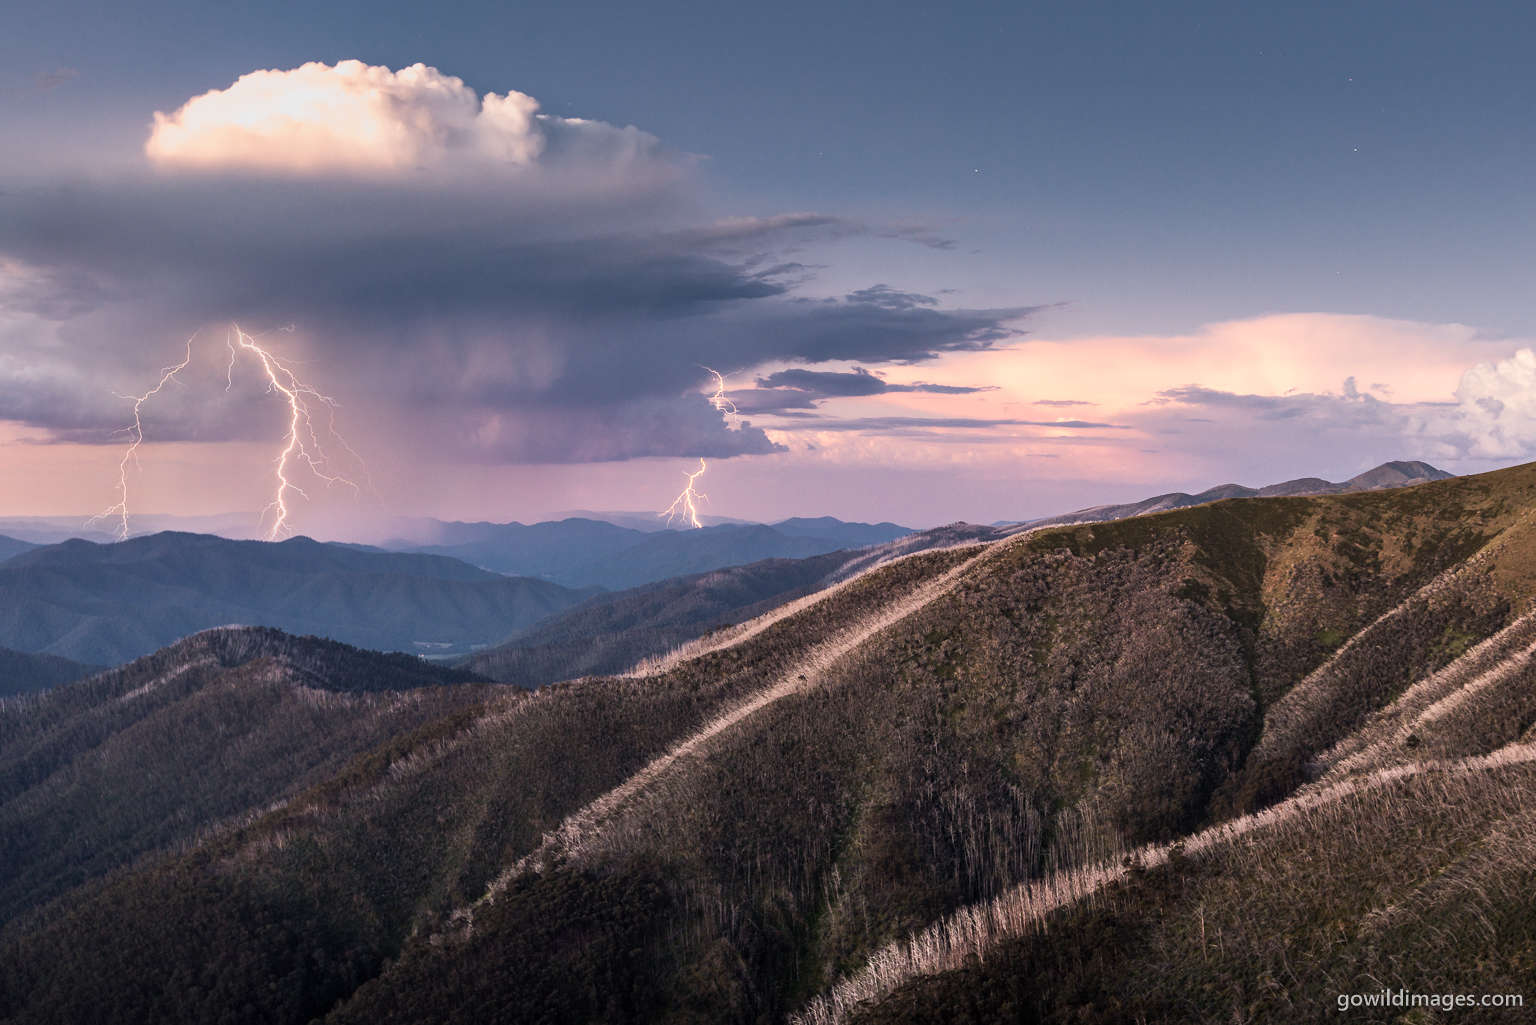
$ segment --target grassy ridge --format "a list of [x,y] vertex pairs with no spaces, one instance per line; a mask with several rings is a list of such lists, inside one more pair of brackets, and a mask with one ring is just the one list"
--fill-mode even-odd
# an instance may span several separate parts
[[[942,918],[1145,845],[1165,845],[1312,790],[1329,771],[1347,781],[1393,765],[1484,755],[1531,736],[1530,674],[1521,664],[1487,675],[1536,641],[1519,623],[1536,582],[1536,467],[1391,492],[1225,502],[1126,521],[1043,530],[983,549],[931,552],[882,567],[734,642],[637,678],[588,678],[532,693],[463,683],[412,690],[422,715],[328,764],[288,776],[283,804],[248,814],[188,849],[151,844],[135,865],[56,898],[46,919],[15,920],[0,939],[0,1021],[423,1021],[781,1022],[894,943]],[[1049,942],[1022,935],[969,968],[916,979],[857,1011],[871,1021],[1316,1020],[1333,994],[1377,977],[1430,986],[1424,965],[1446,963],[1446,983],[1503,985],[1527,963],[1530,899],[1527,765],[1501,763],[1472,773],[1415,772],[1190,854],[1178,854],[1053,914]],[[123,703],[124,683],[70,686],[0,726],[55,738],[37,750],[96,749],[94,718]],[[251,705],[199,717],[196,695],[155,688],[189,730],[216,730],[300,703],[294,675],[263,691],[255,678],[234,687]],[[598,828],[483,900],[491,883],[582,808],[620,791]],[[920,592],[925,600],[794,685],[815,651]],[[42,810],[58,799],[24,758],[10,784]],[[164,778],[144,782],[141,801],[180,800],[197,790]],[[332,672],[372,678],[386,667],[346,662],[314,669],[307,691]],[[281,719],[299,765],[321,737]],[[209,774],[223,749],[211,744],[176,770]],[[716,716],[772,692],[726,730],[707,729]],[[178,671],[189,659],[168,653],[145,672]]]

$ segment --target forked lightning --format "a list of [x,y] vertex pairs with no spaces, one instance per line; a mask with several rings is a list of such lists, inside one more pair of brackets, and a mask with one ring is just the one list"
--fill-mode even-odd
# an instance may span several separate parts
[[[226,343],[229,353],[226,392],[234,386],[235,365],[242,354],[249,354],[259,365],[267,384],[267,392],[281,395],[289,408],[288,428],[275,461],[276,487],[272,498],[259,517],[267,540],[276,540],[288,534],[289,496],[309,497],[290,475],[295,463],[302,463],[314,477],[330,486],[339,484],[358,490],[355,482],[326,470],[327,460],[313,420],[313,402],[325,406],[328,414],[325,431],[352,456],[361,460],[334,427],[336,401],[302,381],[289,365],[237,325],[232,325]],[[140,396],[121,396],[133,402],[133,423],[122,430],[132,438],[119,463],[118,502],[93,518],[90,522],[109,517],[117,518],[119,540],[130,536],[128,466],[137,463],[137,452],[145,440],[142,419],[142,407],[191,362],[194,336],[187,341],[185,358],[178,364],[164,368],[159,382]]]
[[707,496],[695,489],[694,483],[707,470],[705,461],[701,456],[699,469],[687,475],[687,486],[661,515],[667,518],[668,525],[681,516],[692,528],[702,528],[703,525],[699,517],[697,503],[707,500]]

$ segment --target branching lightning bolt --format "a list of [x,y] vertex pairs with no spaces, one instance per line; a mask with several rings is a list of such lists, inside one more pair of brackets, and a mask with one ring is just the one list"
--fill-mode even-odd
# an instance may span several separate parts
[[737,407],[734,403],[725,393],[725,382],[723,375],[709,367],[700,365],[705,370],[714,377],[716,386],[715,391],[708,400],[712,406],[726,417],[728,426],[735,429],[738,425],[739,415]]
[[119,465],[118,502],[89,519],[87,524],[115,516],[119,519],[118,536],[121,541],[129,536],[128,491],[128,469],[130,462],[137,464],[137,452],[144,439],[142,419],[142,407],[149,399],[157,394],[191,362],[195,334],[187,339],[184,359],[178,364],[162,368],[162,376],[155,386],[143,394],[136,396],[118,395],[133,402],[133,423],[120,432],[131,434],[132,440],[121,458]]
[[687,484],[684,490],[678,495],[669,508],[659,515],[666,517],[668,524],[680,517],[686,520],[692,528],[702,528],[703,525],[699,517],[697,503],[707,500],[707,496],[695,489],[694,485],[696,481],[706,470],[706,462],[701,456],[698,470],[687,474]]
[[[698,503],[707,500],[707,496],[695,489],[694,483],[707,470],[705,461],[701,456],[698,470],[687,474],[687,485],[668,508],[660,514],[670,525],[676,518],[682,518],[693,528],[703,528],[698,512]],[[715,390],[708,400],[711,406],[725,417],[729,429],[739,429],[739,416],[737,406],[726,394],[726,384],[723,375],[711,368],[700,364],[700,368],[712,375],[715,382]]]
[[[261,513],[260,522],[265,528],[265,538],[271,542],[288,534],[289,496],[309,497],[290,475],[297,463],[329,486],[342,485],[358,490],[357,483],[327,470],[327,459],[313,420],[314,404],[325,406],[328,414],[325,430],[359,465],[363,461],[335,428],[336,401],[302,381],[291,367],[237,325],[232,325],[226,343],[230,357],[226,371],[226,392],[233,388],[235,368],[242,354],[250,354],[260,366],[266,381],[268,394],[281,394],[289,409],[288,428],[275,463],[276,488],[273,497]],[[112,517],[119,519],[118,539],[126,539],[130,534],[128,504],[128,465],[137,462],[137,452],[144,440],[141,412],[144,403],[161,391],[191,361],[194,336],[187,341],[185,358],[178,364],[164,368],[159,383],[141,396],[121,396],[133,402],[133,423],[122,430],[133,438],[119,464],[118,502],[90,520]]]
[[308,495],[288,477],[291,461],[303,462],[313,475],[330,486],[340,484],[358,490],[354,481],[325,472],[326,458],[314,426],[308,400],[312,399],[326,406],[331,413],[330,432],[351,454],[356,455],[334,429],[335,400],[299,380],[292,369],[259,344],[253,336],[233,324],[231,339],[227,341],[231,352],[230,379],[237,347],[255,355],[267,377],[269,393],[275,390],[287,401],[290,413],[289,426],[283,447],[276,460],[277,487],[273,499],[262,512],[262,523],[271,515],[272,521],[266,536],[270,542],[286,534],[289,511],[287,503],[289,491],[307,499]]

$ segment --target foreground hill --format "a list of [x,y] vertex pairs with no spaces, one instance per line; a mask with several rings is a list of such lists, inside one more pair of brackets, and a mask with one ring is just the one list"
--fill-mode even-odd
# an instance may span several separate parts
[[611,590],[628,589],[661,580],[773,559],[808,558],[837,550],[885,543],[912,532],[891,523],[872,524],[847,523],[828,517],[812,519],[796,518],[776,524],[725,524],[694,530],[642,530],[580,517],[534,524],[438,523],[441,539],[434,545],[408,547],[412,551],[443,555],[503,573],[544,578],[571,587],[598,587]]
[[[0,928],[0,1021],[552,1022],[1043,1021],[1315,1022],[1331,1016],[1339,993],[1521,991],[1536,957],[1536,836],[1530,811],[1536,760],[1536,465],[1392,491],[1226,501],[1123,521],[1047,529],[900,557],[699,640],[631,677],[588,678],[529,692],[507,687],[380,744],[276,807],[260,804],[191,843],[163,844]],[[155,806],[217,752],[201,750],[178,773],[145,774],[140,802]],[[24,795],[29,814],[73,814],[53,783]],[[1358,1009],[1359,1021],[1440,1021]],[[11,729],[38,730],[33,711],[18,709]],[[88,682],[61,689],[95,709]]]
[[494,643],[532,622],[576,604],[591,595],[543,581],[504,577],[448,558],[383,552],[298,538],[278,543],[228,540],[208,535],[163,533],[105,546],[78,540],[28,551],[0,564],[0,645],[27,652],[50,654],[97,664],[116,664],[147,653],[196,631],[229,623],[275,626],[376,648],[415,651],[467,650],[473,645]]
[[297,638],[260,628],[226,628],[197,634],[144,659],[0,710],[0,864],[0,920],[155,850],[176,847],[229,816],[248,813],[331,777],[354,756],[432,720],[480,702],[489,691],[471,673],[434,667],[411,656],[378,654],[315,638]]

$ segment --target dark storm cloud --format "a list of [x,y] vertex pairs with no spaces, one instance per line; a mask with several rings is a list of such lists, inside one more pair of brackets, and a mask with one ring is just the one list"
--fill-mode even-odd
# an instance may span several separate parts
[[[136,386],[174,354],[192,327],[235,319],[248,328],[297,325],[293,341],[315,378],[359,404],[406,410],[418,437],[440,437],[474,458],[560,461],[676,454],[732,455],[775,450],[761,430],[748,424],[733,430],[695,395],[709,381],[701,363],[731,376],[768,363],[847,361],[918,364],[946,352],[983,350],[1011,337],[1032,308],[948,309],[933,298],[877,285],[837,298],[808,298],[795,292],[815,270],[785,253],[830,235],[889,234],[932,245],[915,229],[887,231],[823,214],[805,213],[678,227],[687,210],[673,177],[661,173],[615,182],[572,175],[497,183],[394,185],[197,177],[16,189],[0,197],[0,316],[0,339],[28,318],[50,321],[18,342],[12,364],[0,363],[0,417],[78,439],[122,418],[122,402],[109,392]],[[188,399],[184,416],[161,426],[160,438],[220,436],[216,413]],[[249,427],[230,423],[221,433],[238,437]],[[939,390],[939,386],[885,386],[889,390]]]
[[1074,420],[1044,421],[1017,419],[992,419],[956,417],[938,418],[890,416],[843,419],[818,419],[804,420],[775,429],[799,431],[865,431],[873,433],[888,433],[918,429],[945,429],[960,428],[987,429],[1009,427],[1035,427],[1074,430],[1106,429],[1111,430],[1129,430],[1127,425]]
[[978,387],[934,384],[923,382],[908,384],[891,384],[861,366],[850,372],[814,371],[803,368],[785,369],[757,379],[755,389],[732,392],[732,398],[742,412],[765,412],[796,409],[811,409],[828,398],[865,397],[896,393],[915,393],[959,395],[995,390],[991,385]]

